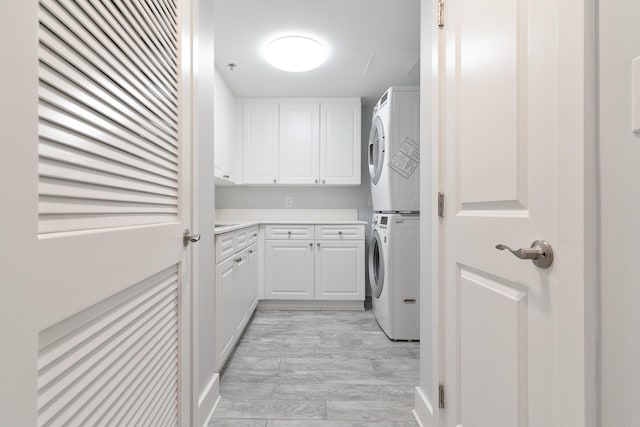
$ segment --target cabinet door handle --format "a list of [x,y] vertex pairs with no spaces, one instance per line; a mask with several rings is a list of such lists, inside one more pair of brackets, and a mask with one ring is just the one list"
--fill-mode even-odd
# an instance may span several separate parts
[[254,237],[258,237],[258,235],[259,234],[255,233],[251,236]]
[[277,179],[273,179],[273,182],[274,184],[277,183]]
[[249,250],[248,252],[249,254],[253,254],[253,250]]
[[238,258],[237,258],[233,261],[236,263],[238,263],[242,261],[242,258],[240,257]]
[[225,179],[229,179],[231,177],[228,175],[223,175],[224,180]]
[[319,181],[317,178],[315,181],[315,184],[318,184],[319,182]]
[[343,234],[343,232],[342,231],[338,231],[338,233],[341,237]]
[[320,243],[317,243],[317,246],[320,247]]
[[324,178],[322,181],[322,184],[326,184],[326,180]]
[[313,247],[313,243],[309,243],[309,247],[312,248]]

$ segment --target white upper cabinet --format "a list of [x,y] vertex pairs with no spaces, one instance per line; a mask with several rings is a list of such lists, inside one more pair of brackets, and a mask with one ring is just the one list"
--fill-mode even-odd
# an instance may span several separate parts
[[278,114],[278,102],[248,102],[242,104],[242,148],[243,184],[276,184],[278,177],[278,135],[279,131]]
[[214,156],[215,176],[226,181],[236,182],[235,154],[235,110],[236,106],[235,97],[217,70],[215,71],[214,77]]
[[320,119],[320,179],[322,184],[335,185],[359,185],[361,181],[361,107],[360,99],[347,99],[323,102],[320,107],[321,114]]
[[359,185],[361,166],[361,103],[359,98],[330,98],[326,99],[242,99],[238,101],[242,113],[238,115],[241,125],[243,184],[325,185]]
[[279,147],[279,184],[317,184],[319,180],[319,163],[318,158],[320,137],[319,132],[319,103],[280,103]]

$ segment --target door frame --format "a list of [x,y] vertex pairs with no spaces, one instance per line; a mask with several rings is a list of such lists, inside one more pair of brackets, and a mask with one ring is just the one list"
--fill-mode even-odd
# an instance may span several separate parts
[[[558,242],[554,244],[560,264],[557,272],[563,285],[558,304],[563,309],[558,312],[559,332],[558,344],[559,392],[559,425],[596,427],[597,423],[597,385],[596,380],[597,358],[598,281],[596,163],[596,5],[594,0],[567,0],[558,4],[559,34],[558,112],[560,116],[559,139],[564,142],[558,148],[558,158],[568,167],[559,167]],[[445,377],[444,343],[445,339],[444,293],[445,285],[443,252],[446,244],[443,221],[438,216],[438,193],[444,190],[443,136],[443,52],[446,34],[438,27],[438,0],[421,0],[421,147],[423,164],[433,167],[431,174],[421,173],[421,322],[420,385],[416,387],[414,415],[421,426],[444,426],[444,410],[438,410],[438,390]],[[446,26],[446,0],[444,17]],[[446,383],[444,401],[446,408]]]

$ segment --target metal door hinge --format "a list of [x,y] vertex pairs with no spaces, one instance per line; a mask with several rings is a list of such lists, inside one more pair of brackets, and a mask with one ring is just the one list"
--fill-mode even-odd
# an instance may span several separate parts
[[438,217],[440,218],[444,218],[444,193],[440,192],[438,194],[437,205],[438,203]]
[[439,390],[438,405],[440,409],[444,409],[446,407],[445,406],[444,385],[440,384],[439,386]]
[[445,4],[444,0],[439,0],[438,3],[438,27],[443,29],[444,25],[444,12]]

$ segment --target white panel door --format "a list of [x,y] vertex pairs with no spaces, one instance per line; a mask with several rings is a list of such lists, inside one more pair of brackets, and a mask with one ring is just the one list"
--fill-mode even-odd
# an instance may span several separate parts
[[242,134],[243,184],[277,184],[278,172],[278,104],[274,102],[253,103],[249,102],[242,104]]
[[314,299],[314,254],[313,241],[279,241],[267,240],[265,244],[265,299],[293,299],[297,300]]
[[[557,427],[569,425],[560,420],[562,394],[561,381],[574,393],[581,394],[582,383],[571,381],[560,367],[563,330],[569,331],[578,324],[560,322],[562,313],[578,313],[562,295],[571,288],[576,272],[566,270],[572,252],[578,255],[585,249],[574,239],[562,241],[558,227],[561,173],[571,173],[577,163],[565,161],[562,172],[558,166],[560,148],[566,141],[560,140],[559,83],[559,2],[552,0],[533,1],[519,0],[448,0],[445,26],[444,81],[444,177],[446,201],[444,224],[445,326],[446,330],[445,425],[471,427]],[[540,268],[505,251],[496,250],[497,243],[526,249],[537,239],[548,241],[556,249],[563,248],[550,268]],[[575,189],[580,193],[582,182],[577,180]],[[576,328],[576,338],[582,329]]]
[[238,310],[234,307],[235,291],[235,286],[237,282],[236,265],[236,257],[232,257],[220,263],[216,267],[215,294],[215,333],[216,371],[219,371],[222,366],[223,361],[226,359],[233,347],[236,331],[235,317]]
[[361,181],[361,104],[359,99],[336,101],[326,101],[321,104],[320,133],[320,178],[322,184],[347,185],[359,185]]
[[2,351],[0,398],[0,425],[191,425],[191,341],[189,251],[182,244],[182,231],[190,224],[191,166],[191,3],[165,2],[161,8],[147,2],[111,3],[41,1],[10,1],[0,3],[0,49],[12,64],[2,69],[0,107],[4,142],[0,165],[3,200],[2,229],[3,296],[0,306],[3,343],[11,351]]
[[364,300],[364,241],[323,241],[316,242],[315,259],[315,300]]
[[319,103],[307,102],[305,103],[280,103],[279,150],[279,184],[319,184]]

